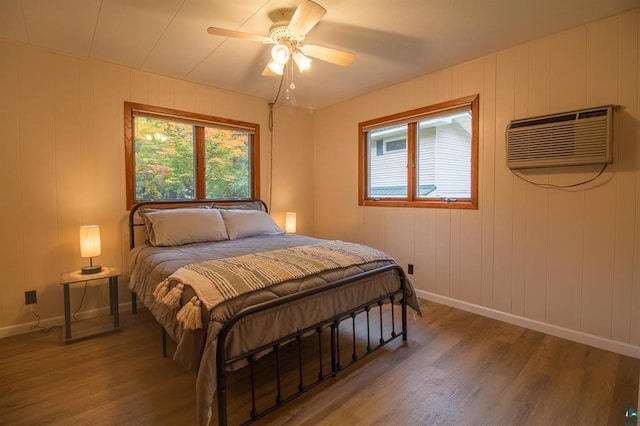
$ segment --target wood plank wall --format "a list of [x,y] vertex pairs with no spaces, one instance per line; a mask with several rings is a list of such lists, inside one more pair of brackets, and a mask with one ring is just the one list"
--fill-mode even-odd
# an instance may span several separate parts
[[[318,111],[315,116],[316,162],[316,232],[320,237],[348,239],[367,243],[388,251],[405,267],[409,262],[416,266],[413,281],[422,294],[532,323],[540,323],[576,336],[583,334],[625,345],[637,356],[640,352],[640,171],[638,71],[638,9],[461,64]],[[357,202],[357,122],[476,93],[480,93],[480,208],[476,211],[358,207]],[[504,129],[514,119],[608,104],[622,105],[617,118],[618,131],[615,141],[614,161],[597,181],[575,190],[546,189],[521,181],[506,166]],[[568,185],[596,176],[601,166],[531,170],[522,173],[530,180],[543,184]],[[342,155],[337,159],[333,154],[339,148]]]
[[[318,111],[283,108],[276,111],[272,212],[283,225],[286,210],[298,210],[298,232],[367,243],[390,252],[402,264],[415,264],[414,283],[423,293],[639,348],[640,344],[640,172],[638,70],[638,10],[633,11],[445,69]],[[267,101],[105,63],[77,58],[0,39],[0,190],[4,199],[0,213],[0,271],[0,336],[27,329],[35,317],[24,305],[24,290],[38,290],[37,311],[44,319],[59,323],[62,310],[58,273],[84,265],[77,247],[77,227],[86,223],[100,223],[103,234],[103,252],[100,263],[126,267],[128,249],[125,225],[122,102],[127,100],[241,119],[261,123],[263,199],[268,196],[270,158]],[[365,208],[357,207],[357,122],[476,93],[481,95],[480,209],[476,211],[425,209]],[[597,182],[578,192],[540,189],[515,178],[505,166],[504,131],[510,119],[610,103],[622,105],[614,162]],[[597,167],[540,170],[526,175],[537,183],[571,184],[595,175]],[[107,305],[103,286],[93,289],[82,309],[91,309]],[[126,283],[123,279],[121,295],[126,300]]]
[[[274,120],[278,138],[274,146],[274,174],[270,174],[269,100],[229,92],[102,62],[79,58],[0,39],[0,193],[2,197],[0,212],[0,269],[3,275],[0,281],[0,337],[27,331],[37,319],[24,304],[24,291],[36,289],[39,301],[33,308],[47,325],[61,324],[63,307],[59,277],[61,272],[77,269],[89,261],[79,257],[79,225],[96,223],[101,227],[102,255],[94,260],[97,264],[112,265],[128,270],[128,232],[126,225],[123,119],[123,101],[131,101],[258,123],[261,127],[261,195],[270,205],[273,218],[283,227],[286,210],[298,211],[298,231],[312,233],[313,217],[313,191],[308,184],[313,178],[312,111],[287,107],[276,107]],[[108,304],[107,285],[89,287],[81,312],[104,308]],[[72,287],[72,310],[79,306],[83,287]],[[120,285],[121,302],[129,301],[126,272]],[[279,188],[270,195],[271,178]],[[274,79],[274,97],[279,82]]]

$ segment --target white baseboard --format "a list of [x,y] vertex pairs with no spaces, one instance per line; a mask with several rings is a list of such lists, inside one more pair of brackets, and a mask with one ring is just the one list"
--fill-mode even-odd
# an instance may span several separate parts
[[[431,301],[494,319],[502,321],[569,340],[640,359],[640,347],[565,328],[481,306],[428,292],[416,289],[417,296]],[[32,332],[37,330],[31,328],[39,322],[35,321],[0,328],[0,338]],[[46,328],[64,325],[64,316],[59,316],[40,320],[39,325]],[[96,317],[107,314],[108,306],[98,309],[81,312],[76,315],[79,319]],[[131,311],[131,302],[119,304],[119,312],[125,312]],[[33,309],[37,312],[37,307]]]
[[[57,317],[42,319],[38,322],[37,320],[35,321],[0,328],[0,338],[10,337],[15,335],[24,334],[41,330],[40,326],[46,329],[53,327],[64,327],[64,316],[57,316]],[[108,306],[76,313],[76,318],[80,319],[91,318],[109,314],[109,307]],[[118,304],[120,313],[124,312],[131,311],[131,302]],[[33,311],[37,313],[37,303],[33,307]],[[38,328],[32,328],[36,326],[37,324]]]
[[447,297],[416,289],[417,296],[431,301],[494,319],[517,325],[523,327],[544,333],[606,350],[635,358],[640,359],[640,347],[592,335],[582,332],[557,326],[539,321],[519,316]]

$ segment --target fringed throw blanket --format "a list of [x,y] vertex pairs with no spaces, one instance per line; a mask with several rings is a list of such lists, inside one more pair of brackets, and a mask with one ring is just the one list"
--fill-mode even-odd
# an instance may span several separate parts
[[324,271],[358,265],[375,261],[394,260],[386,254],[376,249],[358,244],[339,241],[329,241],[324,243],[282,249],[202,262],[187,265],[179,269],[158,285],[153,293],[156,299],[173,308],[179,307],[181,295],[185,285],[191,286],[197,295],[178,312],[177,317],[186,329],[196,329],[202,327],[200,312],[202,304],[208,311],[222,302],[246,293],[290,280],[304,278]]

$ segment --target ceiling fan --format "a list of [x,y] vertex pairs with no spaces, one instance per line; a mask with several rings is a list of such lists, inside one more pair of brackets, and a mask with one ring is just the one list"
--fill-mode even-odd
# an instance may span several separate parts
[[262,73],[263,76],[283,75],[286,63],[293,59],[301,73],[310,68],[311,58],[313,58],[341,66],[348,66],[353,62],[355,55],[348,52],[311,44],[303,44],[306,35],[322,18],[328,12],[322,6],[310,0],[303,0],[294,11],[290,9],[280,9],[268,14],[274,22],[270,29],[267,37],[244,32],[215,27],[210,27],[206,30],[211,35],[236,38],[260,42],[264,44],[272,44],[271,59]]

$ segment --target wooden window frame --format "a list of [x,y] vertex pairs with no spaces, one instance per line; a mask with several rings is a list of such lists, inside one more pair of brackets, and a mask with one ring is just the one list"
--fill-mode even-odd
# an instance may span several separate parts
[[169,120],[188,121],[194,125],[195,131],[194,161],[195,165],[195,200],[206,200],[205,193],[205,123],[211,127],[230,128],[235,128],[247,130],[250,136],[249,142],[251,198],[259,199],[260,194],[259,166],[260,162],[259,151],[260,153],[259,140],[260,128],[259,124],[189,112],[137,103],[125,102],[124,107],[125,172],[127,210],[138,202],[147,200],[136,200],[135,195],[134,117],[136,112]]
[[[358,125],[359,156],[358,173],[359,180],[358,189],[360,206],[399,207],[439,208],[462,209],[478,209],[479,120],[479,95],[477,94],[424,107],[382,117],[362,122]],[[458,109],[470,109],[472,115],[470,197],[453,199],[431,199],[419,198],[416,193],[417,131],[417,124],[418,120],[430,115],[438,115],[456,110]],[[385,124],[408,124],[407,147],[407,186],[408,192],[407,197],[379,198],[368,197],[368,129]]]

